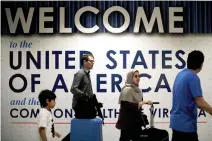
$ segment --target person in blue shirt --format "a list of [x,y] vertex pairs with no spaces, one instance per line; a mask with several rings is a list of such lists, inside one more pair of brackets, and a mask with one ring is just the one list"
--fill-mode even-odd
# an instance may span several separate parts
[[202,52],[200,51],[195,51],[197,50],[193,51],[188,54],[187,63],[187,68],[178,73],[176,77],[174,82],[173,89],[172,108],[170,114],[170,127],[172,130],[172,141],[182,141],[187,140],[198,141],[197,128],[197,108],[201,109],[212,115],[212,107],[205,101],[203,97],[201,85],[200,80],[197,74],[201,71],[203,64],[204,60],[204,56]]

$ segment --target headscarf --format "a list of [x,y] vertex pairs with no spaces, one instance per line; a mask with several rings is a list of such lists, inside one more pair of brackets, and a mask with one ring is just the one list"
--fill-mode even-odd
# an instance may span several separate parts
[[126,80],[125,85],[121,90],[121,92],[119,98],[119,102],[118,102],[120,105],[121,101],[135,102],[139,102],[142,101],[143,97],[142,91],[140,90],[138,86],[133,83],[133,76],[135,72],[139,72],[136,70],[134,71],[132,71],[128,72]]

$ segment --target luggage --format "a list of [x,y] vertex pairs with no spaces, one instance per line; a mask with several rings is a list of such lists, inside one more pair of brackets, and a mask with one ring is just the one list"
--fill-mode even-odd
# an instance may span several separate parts
[[151,128],[143,130],[140,136],[141,137],[141,141],[169,141],[169,135],[167,131],[165,130],[154,128]]
[[[98,102],[97,98],[95,94],[89,96],[85,95],[80,95],[82,96],[78,97],[77,101],[77,105],[73,108],[75,112],[75,117],[79,119],[92,119],[96,117],[98,112],[98,116],[102,119],[102,123],[104,124],[104,119],[101,109],[103,107],[103,103]],[[84,94],[85,92],[85,91],[88,85],[86,85],[83,90]]]
[[85,96],[82,97],[78,99],[78,103],[76,107],[74,107],[75,115],[76,118],[81,119],[92,119],[96,117],[98,112],[98,116],[102,119],[103,125],[104,123],[104,119],[103,115],[101,111],[102,106],[103,108],[103,103],[98,102],[98,101],[95,94],[93,94],[93,95],[89,97]]
[[103,141],[102,130],[102,120],[100,118],[88,119],[81,119],[73,118],[71,122],[71,126],[70,139],[72,141]]
[[154,127],[154,117],[153,113],[154,109],[154,104],[159,104],[159,102],[153,102],[152,106],[151,104],[150,113],[150,128],[146,128],[148,127],[144,126],[145,129],[143,130],[142,131],[140,136],[142,141],[169,141],[169,135],[167,131],[166,130],[158,129]]

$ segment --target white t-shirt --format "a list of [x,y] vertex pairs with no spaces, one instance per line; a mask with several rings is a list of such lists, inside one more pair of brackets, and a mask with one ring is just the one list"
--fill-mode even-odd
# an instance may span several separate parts
[[[52,128],[53,123],[54,125],[52,115],[50,111],[45,108],[41,108],[38,116],[38,128],[43,127],[45,128],[46,138],[47,136],[47,141],[52,141],[53,137]],[[42,141],[42,139],[40,136],[40,140]]]

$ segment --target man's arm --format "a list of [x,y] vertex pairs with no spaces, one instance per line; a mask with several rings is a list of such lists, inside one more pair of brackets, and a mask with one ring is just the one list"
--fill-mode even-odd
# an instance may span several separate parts
[[70,90],[72,94],[76,95],[81,96],[85,93],[79,89],[79,86],[81,82],[83,77],[83,73],[79,72],[77,72],[74,76],[74,77],[72,85],[71,90]]
[[195,97],[195,100],[199,109],[203,110],[212,115],[212,107],[205,101],[203,97]]
[[42,141],[47,141],[46,135],[45,132],[45,127],[40,127],[39,129],[39,133],[42,139]]
[[189,83],[190,90],[194,99],[195,99],[195,101],[199,109],[201,109],[212,115],[212,108],[204,99],[202,94],[202,90],[199,77],[195,76],[197,77],[193,77]]

